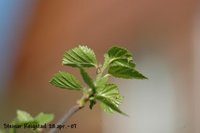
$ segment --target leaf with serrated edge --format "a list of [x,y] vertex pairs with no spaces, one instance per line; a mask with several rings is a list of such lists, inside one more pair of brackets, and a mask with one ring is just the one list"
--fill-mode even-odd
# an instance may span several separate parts
[[119,47],[111,47],[113,48],[109,49],[108,53],[107,51],[109,57],[112,58],[128,58],[132,59],[132,55],[127,49]]
[[146,79],[146,77],[136,70],[135,69],[135,63],[133,61],[132,55],[127,49],[118,47],[112,47],[108,52],[106,56],[105,57],[105,61],[108,62],[109,62],[108,69],[108,73],[115,77],[120,78],[131,79],[135,78],[136,79]]
[[103,110],[107,112],[111,112],[116,111],[116,112],[124,114],[119,108],[118,108],[121,103],[123,98],[120,95],[116,85],[112,84],[106,84],[105,87],[101,88],[103,87],[97,88],[97,90],[96,99],[100,101],[101,101],[101,106]]
[[75,76],[71,74],[66,72],[62,72],[60,71],[59,73],[55,74],[51,81],[50,82],[51,84],[57,87],[71,90],[81,90],[82,87],[79,81]]
[[133,79],[147,79],[146,77],[139,72],[133,68],[124,66],[110,66],[108,72],[110,74],[115,77],[120,78],[131,79],[135,78]]
[[100,106],[104,108],[104,109],[107,108],[111,108],[109,109],[110,111],[111,112],[115,111],[119,113],[127,116],[127,114],[121,111],[114,103],[102,96],[97,96],[96,99],[102,102],[105,106]]
[[96,55],[95,54],[92,49],[91,49],[86,46],[80,46],[75,48],[74,48],[66,52],[65,53],[63,59],[63,63],[62,61],[63,65],[65,65],[75,67],[96,67],[97,65]]

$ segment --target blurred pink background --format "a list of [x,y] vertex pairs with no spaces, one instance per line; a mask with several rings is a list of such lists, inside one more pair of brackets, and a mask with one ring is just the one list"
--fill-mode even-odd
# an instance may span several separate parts
[[82,95],[76,92],[62,90],[51,86],[48,82],[51,78],[53,74],[60,70],[70,71],[78,76],[78,71],[61,65],[61,60],[64,52],[69,49],[75,47],[79,44],[86,44],[96,52],[98,60],[103,61],[103,55],[113,44],[130,49],[133,53],[137,68],[147,76],[149,80],[138,81],[113,79],[120,87],[120,91],[126,97],[121,108],[131,116],[129,118],[116,114],[110,115],[102,112],[98,105],[91,111],[86,108],[82,110],[72,117],[69,123],[77,123],[77,129],[69,129],[71,133],[87,132],[98,133],[108,133],[112,132],[119,133],[199,133],[200,131],[200,75],[200,63],[199,59],[200,55],[200,10],[199,12],[200,4],[198,0],[151,0],[147,1],[143,0],[139,1],[133,0],[121,0],[117,1],[113,0],[98,1],[88,0],[84,1],[62,0],[53,1],[47,0],[9,0],[0,0],[0,66],[0,124],[8,122],[14,118],[17,109],[26,110],[34,115],[41,111],[46,112],[55,113],[56,117],[55,122],[60,118],[67,109],[74,105],[76,101]]

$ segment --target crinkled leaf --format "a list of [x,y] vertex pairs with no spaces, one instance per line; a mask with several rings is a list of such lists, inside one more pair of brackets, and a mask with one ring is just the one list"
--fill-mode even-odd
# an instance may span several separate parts
[[115,61],[113,60],[123,59],[127,59],[129,61],[133,60],[132,55],[127,49],[119,47],[111,47],[113,48],[109,49],[108,54],[108,58],[109,56],[110,60]]
[[96,88],[94,84],[92,79],[88,74],[83,68],[80,68],[80,72],[83,79],[86,84],[92,89],[94,93],[96,92]]
[[131,61],[129,61],[126,59],[119,59],[114,61],[109,65],[114,66],[121,66],[131,68],[135,68],[136,64]]
[[115,77],[119,78],[132,79],[132,78],[139,79],[146,79],[146,77],[136,70],[135,69],[135,63],[133,63],[132,59],[130,62],[128,59],[124,58],[124,59],[122,58],[120,59],[118,59],[111,62],[108,69],[108,73]]
[[43,112],[39,113],[35,118],[35,122],[36,120],[40,125],[51,122],[54,118],[54,115],[52,114],[44,113]]
[[121,66],[120,65],[118,66],[113,65],[113,66],[111,65],[108,70],[108,73],[115,77],[120,78],[131,79],[135,78],[136,79],[147,79],[146,77],[136,70],[134,68],[126,66],[125,65]]
[[108,69],[108,73],[115,77],[122,78],[130,79],[131,78],[135,78],[133,77],[133,73],[135,66],[135,62],[134,64],[132,55],[127,49],[118,47],[112,47],[105,56],[105,61],[108,65],[107,64]]
[[114,84],[107,84],[103,87],[97,88],[97,94],[95,95],[100,96],[106,97],[105,98],[110,100],[111,101],[116,105],[119,106],[121,103],[123,98],[124,97],[120,96],[119,91],[116,85]]
[[55,74],[51,81],[50,82],[51,84],[57,87],[71,90],[80,90],[82,88],[80,83],[78,79],[73,75],[69,73],[65,72],[60,72],[56,74]]
[[111,113],[115,111],[121,114],[126,115],[127,115],[127,114],[123,112],[119,109],[120,108],[116,106],[113,102],[106,98],[102,96],[98,96],[95,98],[101,102],[101,106],[104,110],[106,112],[111,112]]
[[112,84],[107,84],[102,88],[103,87],[97,88],[97,90],[96,99],[100,101],[101,101],[101,105],[102,109],[106,112],[113,112],[115,111],[122,114],[126,114],[124,113],[118,108],[122,101],[123,97],[121,96],[120,95],[116,85]]
[[63,61],[62,63],[65,65],[75,67],[96,67],[97,65],[96,55],[95,54],[92,49],[91,49],[86,46],[80,46],[75,48],[74,48],[68,51],[64,54]]
[[104,87],[108,82],[109,74],[108,74],[104,76],[97,79],[96,78],[95,85],[97,88],[102,87]]
[[113,47],[111,48],[110,48],[106,54],[104,56],[104,63],[103,67],[104,67],[103,69],[107,68],[110,65],[114,63],[117,64],[124,64],[124,63],[126,64],[132,62],[133,65],[134,63],[133,64],[133,59],[132,55],[127,49],[118,47]]
[[29,122],[33,122],[34,120],[34,118],[28,113],[24,111],[18,110],[17,111],[17,119],[20,123]]

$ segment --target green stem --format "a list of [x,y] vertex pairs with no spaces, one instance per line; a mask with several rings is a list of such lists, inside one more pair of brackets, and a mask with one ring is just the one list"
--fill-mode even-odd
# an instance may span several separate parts
[[99,79],[103,77],[102,76],[104,72],[107,68],[109,64],[109,62],[107,61],[105,61],[100,71],[101,72],[97,74],[97,78],[95,79]]

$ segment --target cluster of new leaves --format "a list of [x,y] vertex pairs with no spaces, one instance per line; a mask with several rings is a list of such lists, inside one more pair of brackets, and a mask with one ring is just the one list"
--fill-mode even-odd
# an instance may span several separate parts
[[[115,111],[119,113],[124,114],[119,108],[123,98],[120,94],[118,88],[115,84],[109,82],[109,77],[113,76],[117,78],[132,79],[146,79],[146,77],[136,70],[132,55],[127,49],[118,47],[112,47],[104,56],[104,62],[101,67],[97,62],[96,56],[92,49],[91,49],[86,46],[80,46],[70,50],[65,53],[62,61],[63,65],[74,67],[79,69],[84,82],[87,84],[87,87],[83,86],[80,82],[75,76],[70,73],[66,72],[60,72],[56,73],[50,82],[53,85],[60,88],[72,90],[83,91],[84,95],[86,93],[90,102],[90,106],[91,110],[96,103],[96,101],[99,101],[103,110],[107,112],[113,112]],[[97,75],[95,79],[92,79],[86,70],[88,67],[93,67],[97,69]]]
[[[15,119],[9,124],[14,126],[11,128],[9,128],[9,133],[16,133],[16,129],[18,128],[14,128],[15,126],[19,127],[20,126],[23,128],[27,127],[27,128],[31,130],[32,132],[37,133],[42,131],[42,128],[38,128],[41,126],[46,124],[50,122],[54,119],[54,115],[53,114],[43,113],[44,112],[39,113],[36,117],[32,117],[29,113],[25,112],[26,111],[17,110],[17,114],[16,119]],[[5,133],[5,131],[4,130],[0,130],[0,133]]]

